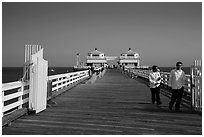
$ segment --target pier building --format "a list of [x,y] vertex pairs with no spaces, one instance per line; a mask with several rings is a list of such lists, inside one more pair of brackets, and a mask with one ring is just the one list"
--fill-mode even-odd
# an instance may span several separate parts
[[122,52],[119,58],[119,61],[118,62],[121,67],[124,66],[126,68],[136,68],[140,66],[140,57],[138,53],[132,50],[131,49],[130,47],[129,50],[127,52],[123,53]]
[[97,50],[97,48],[95,48],[95,50],[89,53],[88,54],[86,63],[88,67],[89,66],[94,67],[96,69],[103,67],[105,67],[107,65],[107,61],[104,53]]

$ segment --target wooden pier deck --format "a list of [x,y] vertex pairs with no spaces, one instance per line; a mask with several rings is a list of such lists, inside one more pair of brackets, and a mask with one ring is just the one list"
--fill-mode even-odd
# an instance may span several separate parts
[[150,91],[148,87],[139,79],[131,79],[125,75],[121,74],[119,70],[107,70],[105,74],[102,78],[98,78],[93,84],[81,84],[70,90],[65,92],[52,100],[58,104],[53,104],[45,110],[37,114],[33,114],[24,116],[11,123],[11,125],[9,126],[2,127],[2,135],[17,135],[21,134],[32,135],[106,135],[155,135],[191,135],[193,134],[202,135],[202,116],[193,112],[185,107],[182,107],[182,112],[178,113],[168,110],[168,106],[169,98],[161,95],[162,105],[158,106],[154,104],[151,104]]

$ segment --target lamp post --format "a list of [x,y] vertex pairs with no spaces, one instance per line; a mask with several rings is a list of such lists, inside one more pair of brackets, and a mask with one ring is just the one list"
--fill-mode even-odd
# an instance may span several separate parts
[[77,66],[79,66],[80,58],[79,56],[81,55],[78,53],[77,54]]

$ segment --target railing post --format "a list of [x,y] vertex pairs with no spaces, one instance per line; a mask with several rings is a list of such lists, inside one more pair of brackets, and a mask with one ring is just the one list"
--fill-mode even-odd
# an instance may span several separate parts
[[[2,100],[1,105],[2,103],[2,108],[3,110],[4,104],[4,100],[3,102],[4,94],[4,90],[2,90]],[[4,116],[4,112],[2,111],[2,118]]]
[[[19,95],[18,101],[19,101],[23,100],[23,94],[24,88],[24,84],[25,83],[21,82],[21,86],[20,91],[22,94],[20,97]],[[22,108],[22,104],[23,105],[22,103],[18,108],[18,109]]]
[[194,89],[195,85],[194,80],[194,70],[192,65],[191,68],[191,74],[190,78],[191,82],[190,81],[191,85],[191,106],[193,110],[195,105],[194,98],[195,95],[194,94]]
[[191,66],[191,76],[190,81],[191,79],[191,90],[192,102],[191,100],[192,104],[192,108],[195,110],[197,110],[201,111],[202,107],[202,65],[201,60],[196,60],[195,59],[194,64],[195,65]]
[[52,95],[52,81],[50,80],[48,80],[47,85],[47,98],[50,99]]

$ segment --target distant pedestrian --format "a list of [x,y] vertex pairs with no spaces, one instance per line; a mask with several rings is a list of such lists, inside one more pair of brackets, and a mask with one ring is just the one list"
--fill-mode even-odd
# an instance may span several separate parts
[[176,65],[176,69],[174,69],[170,72],[169,81],[169,86],[171,87],[172,91],[171,101],[169,103],[169,109],[172,110],[172,108],[175,102],[176,102],[175,107],[175,111],[179,112],[180,110],[180,106],[184,90],[185,82],[185,73],[181,68],[183,64],[182,62],[177,62]]
[[155,102],[155,97],[156,99],[156,101],[158,105],[162,104],[161,100],[160,99],[160,90],[161,76],[159,70],[158,72],[158,68],[155,64],[153,67],[152,65],[152,70],[149,75],[150,88],[151,92],[152,100],[152,104],[156,103]]

